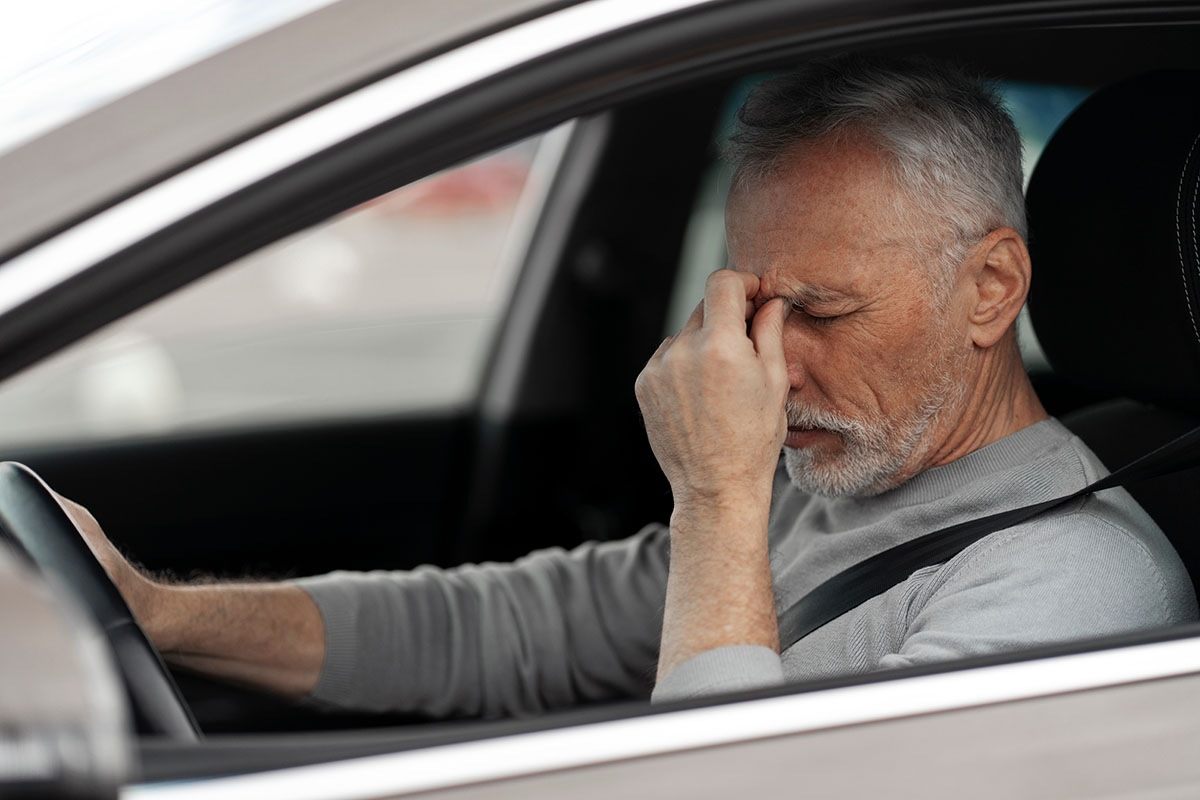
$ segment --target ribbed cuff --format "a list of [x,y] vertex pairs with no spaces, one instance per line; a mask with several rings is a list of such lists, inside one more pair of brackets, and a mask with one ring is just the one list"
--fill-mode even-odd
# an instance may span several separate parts
[[354,695],[360,650],[354,600],[343,581],[339,579],[339,572],[294,580],[292,583],[308,593],[315,603],[323,618],[325,634],[325,656],[317,683],[305,700],[337,706],[345,706]]
[[669,673],[655,688],[651,697],[652,704],[697,698],[717,694],[780,685],[785,682],[780,656],[771,648],[754,645],[733,645],[704,652],[687,660]]

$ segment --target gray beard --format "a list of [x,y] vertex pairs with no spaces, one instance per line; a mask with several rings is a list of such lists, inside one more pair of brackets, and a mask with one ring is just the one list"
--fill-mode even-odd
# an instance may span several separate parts
[[919,403],[903,418],[858,420],[830,411],[803,407],[789,399],[787,406],[788,425],[796,427],[822,429],[837,433],[843,442],[841,452],[832,455],[822,454],[815,448],[784,448],[785,467],[792,484],[806,493],[832,497],[851,495],[872,497],[900,484],[902,470],[912,462],[915,453],[933,448],[928,433],[948,411],[958,408],[966,394],[966,382],[959,365],[942,364],[940,369],[931,367],[926,390]]

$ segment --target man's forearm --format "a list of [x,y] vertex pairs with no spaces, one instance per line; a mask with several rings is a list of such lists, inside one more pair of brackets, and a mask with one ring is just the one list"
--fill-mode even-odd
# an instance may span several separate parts
[[677,504],[671,519],[671,556],[658,675],[660,681],[674,668],[701,652],[732,645],[762,645],[778,651],[778,633],[766,531],[768,505],[766,501],[739,506],[704,507],[691,504]]
[[136,568],[110,543],[88,509],[64,497],[55,496],[127,602],[134,615],[167,661],[198,671],[297,698],[311,691],[319,677],[325,654],[324,620],[312,599],[301,588],[283,583],[179,585],[156,581]]
[[144,594],[141,609],[134,609],[147,633],[168,662],[217,677],[232,680],[291,697],[300,697],[311,691],[317,682],[325,655],[324,623],[317,606],[302,588],[283,583],[188,585],[154,584]]
[[703,652],[730,645],[761,645],[777,650],[778,642],[766,531],[774,472],[787,431],[786,404],[792,381],[783,350],[783,331],[791,306],[779,296],[766,296],[758,275],[719,269],[708,278],[703,299],[678,334],[663,341],[634,384],[652,449],[672,488],[671,553],[658,676],[660,681],[684,661]]

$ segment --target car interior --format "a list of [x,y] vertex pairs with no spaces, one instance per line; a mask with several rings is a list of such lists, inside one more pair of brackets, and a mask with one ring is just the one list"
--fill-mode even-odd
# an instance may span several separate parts
[[[28,464],[59,492],[89,507],[122,550],[148,569],[185,578],[204,575],[274,579],[345,569],[396,569],[516,558],[532,550],[626,536],[670,516],[671,496],[647,443],[632,388],[637,373],[665,335],[680,292],[694,291],[695,275],[723,266],[720,242],[695,256],[700,209],[712,207],[722,135],[749,80],[825,52],[858,51],[954,59],[1013,86],[1065,87],[1086,99],[1048,142],[1028,189],[1035,280],[1029,308],[1036,337],[1048,359],[1030,367],[1043,402],[1114,468],[1194,427],[1200,386],[1200,299],[1196,204],[1200,152],[1179,175],[1175,154],[1196,151],[1200,124],[1200,59],[1193,26],[1166,20],[1144,24],[1002,26],[800,44],[779,30],[743,49],[710,47],[701,67],[624,85],[522,120],[434,152],[428,164],[465,160],[573,116],[575,124],[469,402],[388,413],[0,447],[0,457]],[[142,743],[146,777],[258,768],[265,762],[247,743],[277,742],[267,763],[379,751],[648,711],[639,703],[562,711],[549,720],[440,723],[411,716],[332,713],[178,671],[174,675],[207,741],[208,763],[183,746],[148,739]],[[364,140],[342,192],[316,199],[308,190],[294,193],[290,218],[254,229],[254,216],[169,281],[128,293],[99,312],[115,316],[246,253],[423,176],[417,156],[384,164],[393,151]],[[1194,577],[1200,569],[1200,546],[1190,534],[1190,503],[1200,472],[1191,470],[1129,487],[1173,541]]]

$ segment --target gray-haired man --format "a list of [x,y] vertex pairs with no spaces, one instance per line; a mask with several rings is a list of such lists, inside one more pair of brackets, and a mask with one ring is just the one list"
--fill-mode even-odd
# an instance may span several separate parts
[[816,63],[761,85],[746,103],[733,150],[737,171],[726,215],[731,269],[716,272],[688,323],[656,351],[636,384],[650,441],[674,492],[670,527],[651,526],[629,540],[534,554],[516,564],[393,573],[339,573],[279,585],[171,587],[139,575],[109,546],[82,508],[72,510],[154,640],[171,660],[282,692],[346,707],[466,715],[526,712],[585,700],[648,694],[657,664],[656,699],[676,698],[805,678],[915,664],[1192,620],[1197,606],[1188,575],[1160,531],[1123,490],[1090,497],[984,539],[943,564],[925,568],[779,654],[775,611],[849,566],[894,545],[957,522],[1078,490],[1105,471],[1093,454],[1043,410],[1021,366],[1014,324],[1030,285],[1031,265],[1025,245],[1019,139],[994,95],[954,70],[922,62],[880,64],[843,58]]

